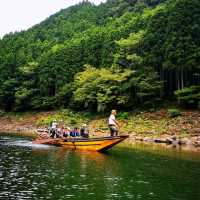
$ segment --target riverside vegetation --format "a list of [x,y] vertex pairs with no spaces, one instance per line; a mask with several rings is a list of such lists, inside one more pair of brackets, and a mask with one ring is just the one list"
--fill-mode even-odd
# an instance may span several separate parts
[[[77,5],[62,10],[39,24],[34,26],[26,31],[11,33],[4,36],[0,41],[0,105],[2,112],[37,112],[62,109],[73,110],[76,120],[90,113],[98,112],[99,116],[104,115],[113,108],[122,111],[122,118],[129,118],[123,121],[122,132],[136,132],[136,134],[158,135],[169,134],[187,135],[192,129],[199,133],[196,123],[199,119],[198,109],[200,108],[200,0],[107,0],[107,2],[96,6],[88,1],[84,1]],[[182,114],[174,118],[169,118],[166,110],[160,119],[158,113],[150,114],[160,107],[168,107],[172,104],[181,108],[196,110],[191,113],[187,111],[180,113],[176,110],[169,111],[172,116]],[[139,109],[150,111],[136,116],[130,113],[134,113]],[[36,119],[37,123],[47,123]],[[59,118],[62,114],[55,115]],[[49,113],[58,113],[53,111]],[[15,115],[20,116],[20,113]]]

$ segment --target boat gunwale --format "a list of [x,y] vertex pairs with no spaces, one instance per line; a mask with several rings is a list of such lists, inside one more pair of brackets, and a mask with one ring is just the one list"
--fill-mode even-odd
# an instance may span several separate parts
[[63,139],[63,142],[86,142],[99,141],[110,140],[121,139],[125,139],[129,137],[129,135],[122,135],[118,136],[110,136],[106,137],[90,138],[72,138],[66,139],[68,138]]

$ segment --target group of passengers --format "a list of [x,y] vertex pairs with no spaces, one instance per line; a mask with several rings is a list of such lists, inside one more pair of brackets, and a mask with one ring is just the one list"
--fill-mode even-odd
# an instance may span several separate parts
[[66,127],[62,126],[61,128],[59,127],[57,122],[55,121],[53,121],[50,129],[50,137],[55,138],[76,137],[80,137],[89,138],[89,131],[86,124],[82,124],[81,128],[80,129],[76,127],[72,129],[70,127]]
[[[81,128],[80,129],[76,127],[72,129],[70,127],[66,127],[62,126],[61,128],[58,127],[58,123],[54,120],[50,129],[50,137],[54,138],[67,137],[80,137],[89,138],[89,131],[86,124],[82,124]],[[111,137],[118,136],[119,130],[119,124],[117,120],[116,121],[116,117],[117,113],[116,110],[112,110],[108,120],[108,126],[110,130],[110,135]]]

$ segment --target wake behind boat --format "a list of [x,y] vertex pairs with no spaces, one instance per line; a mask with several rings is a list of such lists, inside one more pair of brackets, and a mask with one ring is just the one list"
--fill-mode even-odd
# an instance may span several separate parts
[[111,148],[115,145],[121,142],[129,137],[128,135],[121,135],[117,136],[90,138],[42,138],[40,137],[33,141],[34,144],[44,144],[61,146],[66,148],[73,149],[85,150],[94,151],[103,151],[107,150]]

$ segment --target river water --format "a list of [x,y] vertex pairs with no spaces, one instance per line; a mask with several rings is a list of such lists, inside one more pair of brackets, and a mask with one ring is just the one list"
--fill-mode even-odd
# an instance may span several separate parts
[[17,136],[0,134],[0,200],[21,200],[25,199],[38,200],[42,199],[61,200],[65,199],[88,200],[138,199],[143,200],[200,200],[200,154],[196,153],[186,153],[176,150],[164,150],[160,147],[155,149],[148,147],[148,151],[143,145],[136,145],[132,147],[122,145],[114,148],[107,153],[85,152],[68,150],[56,147],[41,145],[32,145],[31,139]]

